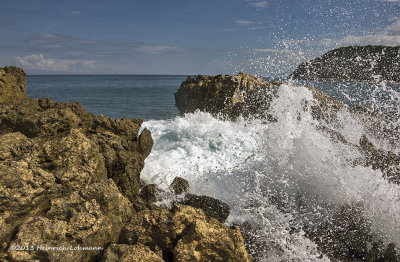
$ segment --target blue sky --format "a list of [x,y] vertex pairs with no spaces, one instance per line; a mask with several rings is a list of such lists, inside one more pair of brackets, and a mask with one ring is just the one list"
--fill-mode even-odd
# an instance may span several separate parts
[[315,57],[340,46],[373,44],[400,45],[400,0],[287,0],[283,1],[271,0],[264,1],[248,0],[219,0],[185,1],[181,0],[113,1],[16,0],[10,1],[0,0],[0,66],[13,64],[22,67],[29,74],[217,74],[222,73],[231,74],[239,71],[243,71],[263,76],[284,76],[291,72],[299,63]]

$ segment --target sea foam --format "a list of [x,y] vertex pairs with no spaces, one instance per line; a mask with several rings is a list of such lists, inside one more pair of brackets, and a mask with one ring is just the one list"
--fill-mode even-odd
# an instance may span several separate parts
[[177,175],[189,181],[192,193],[212,196],[227,202],[233,208],[227,223],[250,223],[255,244],[255,254],[260,261],[312,261],[329,260],[320,254],[315,243],[308,239],[302,229],[306,224],[318,227],[320,222],[329,217],[342,206],[355,204],[360,207],[374,235],[385,242],[393,242],[400,246],[400,185],[387,182],[380,171],[354,164],[357,159],[361,157],[359,152],[352,144],[357,144],[364,131],[362,123],[346,111],[339,112],[338,117],[342,124],[336,128],[351,144],[346,144],[335,142],[318,128],[319,123],[311,117],[312,92],[307,88],[290,84],[284,84],[279,87],[278,96],[272,103],[268,113],[277,117],[278,122],[266,123],[256,119],[246,120],[239,118],[236,122],[226,121],[203,112],[197,112],[167,120],[157,120],[147,121],[142,125],[151,131],[155,143],[152,151],[146,162],[140,177],[149,183],[156,183],[165,190]]

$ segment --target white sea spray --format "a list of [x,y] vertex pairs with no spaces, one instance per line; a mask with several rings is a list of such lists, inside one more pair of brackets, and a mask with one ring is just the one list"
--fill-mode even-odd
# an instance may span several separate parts
[[[258,254],[261,261],[318,261],[327,257],[321,257],[316,245],[306,237],[301,225],[308,223],[318,225],[318,220],[333,213],[338,207],[348,204],[360,205],[372,231],[377,237],[385,241],[400,244],[400,187],[384,179],[380,171],[354,164],[355,160],[360,157],[359,151],[353,146],[332,141],[329,137],[318,129],[319,123],[310,115],[310,105],[313,99],[310,89],[292,84],[286,84],[279,87],[278,96],[273,102],[268,113],[276,116],[278,121],[274,123],[264,123],[259,120],[248,120],[240,119],[235,122],[221,120],[203,112],[198,112],[167,120],[148,121],[143,124],[152,132],[155,143],[153,150],[147,159],[141,176],[147,183],[156,183],[165,190],[177,175],[189,181],[192,193],[209,195],[225,201],[233,208],[227,223],[241,223],[247,221],[254,225],[259,246],[265,247],[262,254]],[[337,114],[342,125],[336,128],[350,144],[357,144],[364,131],[362,122],[343,110]]]

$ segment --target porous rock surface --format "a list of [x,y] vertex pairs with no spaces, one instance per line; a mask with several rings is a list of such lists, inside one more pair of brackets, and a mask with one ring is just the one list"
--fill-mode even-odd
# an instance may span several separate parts
[[269,103],[275,95],[277,88],[281,84],[278,82],[267,82],[259,78],[241,72],[235,76],[226,75],[208,76],[201,75],[193,76],[188,76],[181,86],[175,94],[175,104],[181,114],[187,113],[191,113],[197,110],[209,112],[215,115],[220,114],[231,119],[235,119],[241,115],[246,117],[256,115],[263,116],[264,111],[269,108]]
[[[210,256],[211,260],[221,261],[222,257],[228,261],[246,261],[239,258],[245,257],[251,259],[244,248],[243,240],[237,229],[229,229],[223,224],[213,219],[207,218],[201,210],[189,207],[192,213],[186,214],[185,223],[168,219],[175,215],[176,211],[147,204],[140,196],[140,175],[145,159],[150,153],[153,143],[150,132],[146,129],[139,133],[142,120],[128,119],[115,120],[101,115],[97,116],[88,112],[78,103],[56,103],[47,98],[31,99],[25,95],[25,73],[21,69],[14,67],[0,68],[0,261],[163,261],[163,254],[171,254],[169,261],[183,261],[186,250],[196,246],[199,257]],[[121,230],[140,221],[160,221],[168,221],[168,227],[174,228],[181,227],[180,233],[167,231],[164,236],[172,241],[167,244],[159,239],[156,228],[146,227],[146,233],[150,235],[144,243],[136,241],[125,242],[121,240]],[[214,235],[198,230],[187,236],[183,232],[189,232],[192,227],[196,228],[193,221],[204,224],[206,229],[217,228]],[[218,243],[218,252],[213,252],[207,249],[213,243]],[[209,235],[202,239],[189,239],[200,234]]]
[[175,203],[172,209],[168,210],[156,207],[151,210],[143,210],[136,214],[125,226],[122,231],[119,241],[131,245],[142,244],[149,247],[157,254],[165,259],[173,257],[175,261],[251,261],[251,257],[247,253],[243,245],[243,240],[239,228],[235,226],[230,229],[212,217],[207,217],[202,210],[188,206]]

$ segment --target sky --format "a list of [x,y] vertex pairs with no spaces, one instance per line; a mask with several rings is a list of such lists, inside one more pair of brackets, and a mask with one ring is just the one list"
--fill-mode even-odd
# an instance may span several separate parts
[[21,66],[28,74],[176,74],[180,75],[195,74],[231,74],[243,71],[260,76],[281,77],[290,74],[298,64],[321,55],[328,51],[342,46],[375,44],[396,46],[400,44],[400,0],[269,0],[265,1],[251,0],[167,0],[88,1],[82,0],[0,0],[0,66],[9,65]]

